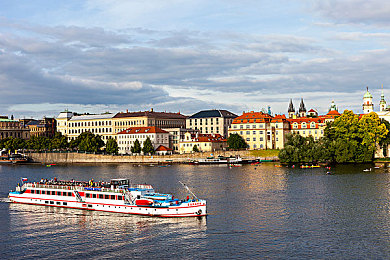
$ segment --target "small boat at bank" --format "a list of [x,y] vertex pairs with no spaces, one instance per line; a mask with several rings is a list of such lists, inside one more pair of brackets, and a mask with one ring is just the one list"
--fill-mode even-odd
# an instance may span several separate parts
[[27,157],[21,154],[6,154],[0,156],[0,164],[19,164],[26,163],[30,162],[30,159]]
[[185,199],[178,199],[169,194],[156,193],[152,186],[147,184],[131,185],[130,179],[113,179],[109,182],[102,182],[96,183],[92,181],[88,182],[74,181],[58,181],[55,179],[50,181],[44,180],[37,182],[28,182],[24,177],[22,180],[22,186],[18,185],[15,190],[9,193],[9,200],[13,203],[18,203],[67,208],[120,213],[149,216],[168,217],[195,217],[206,216],[206,200],[199,199],[191,192],[187,186],[183,184],[192,196]]
[[258,159],[243,159],[239,156],[233,156],[227,157],[223,156],[219,156],[217,157],[208,157],[204,159],[199,159],[197,162],[197,164],[241,164],[245,164],[260,163]]

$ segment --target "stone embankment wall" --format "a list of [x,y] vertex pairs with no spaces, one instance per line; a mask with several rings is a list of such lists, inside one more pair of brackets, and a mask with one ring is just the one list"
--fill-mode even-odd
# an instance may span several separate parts
[[[117,156],[96,154],[76,153],[32,153],[28,155],[36,162],[46,163],[164,163],[168,162],[177,163],[181,163],[208,157],[210,156],[210,153],[205,153],[179,154],[160,156],[152,155],[154,156]],[[256,157],[252,156],[249,151],[219,151],[212,154],[216,157],[220,155],[225,156],[234,156],[238,155],[242,158],[247,159],[255,159]],[[277,160],[277,157],[269,157],[265,158],[260,159],[268,159]]]

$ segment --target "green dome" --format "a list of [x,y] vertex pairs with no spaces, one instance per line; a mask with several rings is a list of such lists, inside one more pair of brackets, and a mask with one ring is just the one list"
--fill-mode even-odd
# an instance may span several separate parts
[[364,96],[364,98],[373,98],[373,97],[368,90],[367,91]]

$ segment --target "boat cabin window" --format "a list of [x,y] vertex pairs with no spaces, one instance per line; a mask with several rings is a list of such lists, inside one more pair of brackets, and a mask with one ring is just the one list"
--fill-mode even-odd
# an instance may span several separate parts
[[98,196],[96,194],[92,194],[92,197],[95,198]]
[[61,196],[61,192],[59,190],[58,192],[57,190],[56,195]]
[[112,179],[110,182],[110,184],[114,186],[115,187],[121,186],[125,186],[128,187],[129,185],[129,179]]
[[46,191],[44,190],[42,190],[42,194],[46,194]]
[[115,195],[110,195],[110,199],[113,200],[115,200]]
[[72,193],[70,192],[68,192],[68,196],[72,196]]
[[139,195],[137,195],[137,199],[140,199],[141,196]]
[[90,198],[90,194],[88,193],[86,193],[86,198]]
[[99,194],[99,199],[103,199],[103,195],[101,194]]
[[105,199],[109,199],[109,195],[105,195],[105,197],[104,195]]
[[123,200],[123,196],[118,196],[118,200]]

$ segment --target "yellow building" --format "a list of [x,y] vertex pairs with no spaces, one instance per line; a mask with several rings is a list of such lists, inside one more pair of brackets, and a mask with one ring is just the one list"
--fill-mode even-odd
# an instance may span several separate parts
[[224,139],[222,135],[218,134],[201,134],[197,133],[193,134],[189,132],[188,132],[184,134],[184,139],[180,141],[179,145],[179,149],[181,154],[186,153],[190,153],[194,152],[194,146],[196,146],[199,152],[212,152],[225,149],[227,145],[226,143],[226,139]]
[[234,119],[232,124],[229,130],[229,135],[234,133],[238,134],[245,140],[248,145],[248,149],[280,149],[284,147],[286,133],[288,133],[289,129],[289,124],[286,119],[285,115],[277,115],[274,117],[262,112],[257,112],[251,111],[240,116]]

